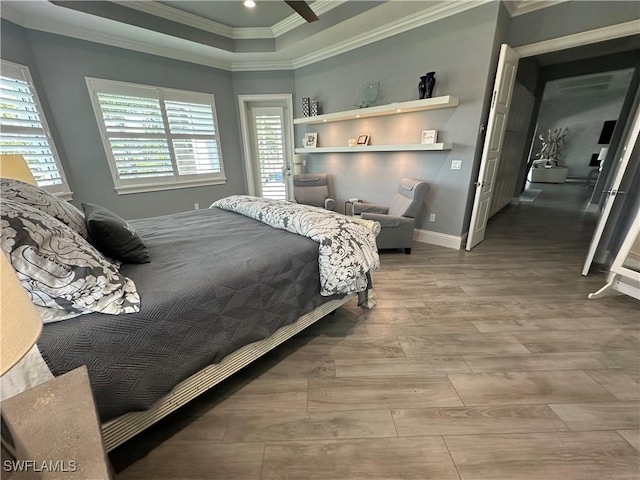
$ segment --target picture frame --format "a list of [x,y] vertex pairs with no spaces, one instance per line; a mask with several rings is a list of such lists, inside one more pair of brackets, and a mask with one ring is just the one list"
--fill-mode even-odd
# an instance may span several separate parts
[[317,146],[317,133],[306,133],[304,137],[304,148],[316,148]]
[[369,144],[369,142],[370,136],[367,134],[362,134],[358,136],[357,141],[357,145],[360,146],[365,146]]
[[438,131],[436,130],[423,130],[421,136],[421,144],[435,144],[437,141]]

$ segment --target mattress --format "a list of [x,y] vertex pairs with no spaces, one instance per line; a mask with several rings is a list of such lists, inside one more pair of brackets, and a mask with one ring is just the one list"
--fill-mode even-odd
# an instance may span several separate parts
[[210,364],[219,362],[228,354],[247,344],[270,336],[280,327],[294,322],[300,317],[333,298],[320,296],[318,260],[318,244],[311,239],[274,228],[238,214],[213,208],[129,222],[146,242],[151,255],[151,263],[122,265],[121,272],[135,281],[142,303],[140,313],[122,315],[88,314],[61,322],[46,324],[37,345],[51,372],[57,376],[82,365],[87,365],[100,417],[103,422],[131,411],[145,410],[180,382]]

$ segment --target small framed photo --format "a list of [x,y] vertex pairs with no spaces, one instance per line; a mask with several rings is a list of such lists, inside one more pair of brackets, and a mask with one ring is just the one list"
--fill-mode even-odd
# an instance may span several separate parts
[[369,140],[370,136],[366,134],[361,134],[363,135],[359,135],[357,139],[357,145],[360,145],[365,146],[369,144]]
[[422,130],[421,140],[421,144],[434,144],[437,142],[437,138],[438,134],[437,130],[424,130],[423,132]]
[[306,133],[304,137],[304,148],[316,148],[317,146],[317,133]]

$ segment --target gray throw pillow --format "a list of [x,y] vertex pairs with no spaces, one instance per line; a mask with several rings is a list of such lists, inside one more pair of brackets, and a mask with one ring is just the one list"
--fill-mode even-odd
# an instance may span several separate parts
[[127,263],[150,263],[150,255],[147,248],[142,239],[124,219],[106,208],[98,205],[87,203],[82,203],[85,216],[85,221],[89,234],[89,240],[97,249],[107,257]]
[[116,265],[103,257],[97,250],[78,234],[58,220],[40,210],[13,200],[3,199],[0,205],[1,221],[1,247],[16,271],[18,277],[30,296],[33,303],[42,307],[57,308],[72,313],[99,312],[109,314],[131,313],[140,311],[140,299],[133,281],[121,275]]
[[0,198],[3,200],[13,200],[35,208],[48,214],[65,224],[85,238],[89,238],[83,215],[81,211],[69,202],[60,199],[41,188],[18,180],[3,178],[0,181]]

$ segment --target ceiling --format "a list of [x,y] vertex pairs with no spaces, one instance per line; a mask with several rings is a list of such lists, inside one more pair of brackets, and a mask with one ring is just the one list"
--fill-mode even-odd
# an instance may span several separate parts
[[564,99],[583,97],[597,95],[619,94],[623,96],[627,90],[633,74],[633,68],[620,70],[565,78],[547,82],[544,89],[543,100]]
[[174,0],[158,2],[169,7],[235,28],[270,27],[282,21],[293,14],[292,9],[282,1],[269,0],[265,1],[258,1],[255,7],[250,9],[245,7],[241,1],[226,0],[216,1],[194,1],[190,0],[178,1]]
[[[434,0],[426,1],[406,0],[379,1],[356,0],[317,0],[308,2],[320,20],[308,24],[282,0],[257,0],[256,8],[246,9],[240,0],[182,1],[131,1],[1,0],[0,16],[24,27],[234,71],[298,68],[479,6],[495,0]],[[503,1],[511,17],[560,3],[567,0],[510,0]]]

